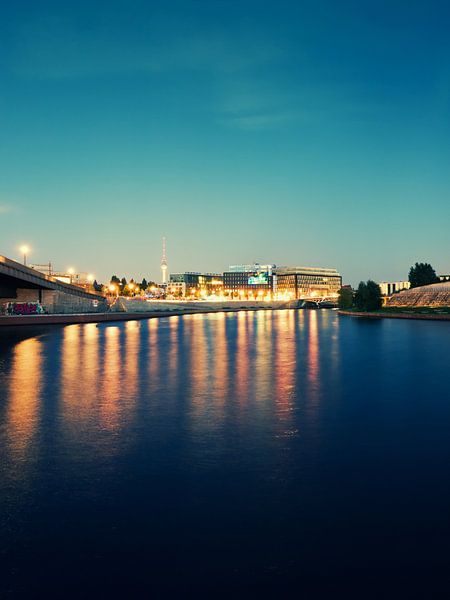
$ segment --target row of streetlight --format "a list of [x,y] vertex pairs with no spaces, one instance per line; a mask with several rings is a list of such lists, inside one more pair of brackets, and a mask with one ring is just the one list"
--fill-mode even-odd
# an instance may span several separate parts
[[[27,264],[27,259],[28,255],[30,252],[30,248],[28,245],[24,244],[20,246],[19,250],[20,252],[23,256],[23,263],[25,267]],[[75,268],[71,267],[67,269],[67,275],[68,273],[70,279],[70,283],[72,284],[74,273],[75,275]],[[90,285],[91,284],[93,283],[95,279],[95,275],[91,273],[90,272],[87,276],[87,281]]]

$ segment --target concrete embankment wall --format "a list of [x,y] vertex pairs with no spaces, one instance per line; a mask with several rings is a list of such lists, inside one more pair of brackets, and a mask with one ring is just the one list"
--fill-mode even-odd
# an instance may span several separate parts
[[2,304],[7,303],[8,301],[20,303],[31,302],[40,302],[48,314],[68,314],[91,313],[99,313],[104,312],[109,308],[106,299],[100,296],[89,298],[75,295],[55,290],[22,289],[18,287],[16,297],[14,298],[1,300]]
[[36,325],[89,323],[94,322],[106,322],[147,319],[152,318],[219,312],[234,312],[242,310],[252,311],[296,308],[296,303],[280,302],[275,303],[251,302],[243,303],[239,302],[217,303],[183,303],[157,302],[150,305],[159,305],[156,309],[136,311],[135,312],[114,310],[108,312],[85,314],[57,314],[22,316],[8,316],[0,317],[0,326]]
[[346,316],[374,319],[388,318],[389,319],[398,319],[421,320],[450,321],[450,315],[448,314],[401,313],[379,312],[362,312],[339,310],[338,314]]
[[299,307],[299,301],[273,301],[269,302],[261,301],[223,301],[219,302],[197,301],[182,302],[176,301],[147,301],[139,299],[129,298],[120,298],[110,309],[115,312],[128,312],[139,313],[144,312],[173,311],[206,312],[252,310],[295,308]]

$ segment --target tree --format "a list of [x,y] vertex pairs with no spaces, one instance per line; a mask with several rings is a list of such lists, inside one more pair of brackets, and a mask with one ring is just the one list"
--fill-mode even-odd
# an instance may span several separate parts
[[110,282],[112,284],[120,284],[120,280],[116,275],[112,275]]
[[437,283],[440,281],[433,267],[428,263],[417,263],[416,261],[415,265],[410,268],[409,275],[409,280],[411,288],[419,287],[430,284]]
[[353,307],[353,301],[354,299],[353,294],[353,290],[349,287],[343,287],[339,290],[338,305],[339,309],[349,309]]
[[144,276],[141,282],[140,286],[141,290],[145,291],[146,290],[148,286],[148,283]]
[[358,286],[357,290],[355,294],[355,305],[357,309],[362,311],[365,310],[366,295],[367,289],[367,284],[362,281],[361,281]]
[[382,304],[381,291],[379,286],[376,282],[369,280],[366,282],[360,282],[355,297],[355,304],[359,311],[375,311],[381,308]]
[[96,281],[98,280],[94,280],[93,284],[93,289],[98,292],[101,292],[103,288],[102,284],[100,284]]

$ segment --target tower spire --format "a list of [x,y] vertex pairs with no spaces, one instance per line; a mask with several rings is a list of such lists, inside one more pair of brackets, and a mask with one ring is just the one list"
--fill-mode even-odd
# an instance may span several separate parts
[[161,265],[162,279],[162,283],[165,284],[167,283],[167,269],[166,246],[166,238],[165,235],[162,239],[162,254]]

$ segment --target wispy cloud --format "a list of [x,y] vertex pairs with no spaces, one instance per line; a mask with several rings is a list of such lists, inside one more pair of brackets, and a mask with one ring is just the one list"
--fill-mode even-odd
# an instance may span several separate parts
[[217,95],[217,108],[219,123],[249,131],[279,128],[291,126],[316,125],[325,121],[335,124],[361,123],[373,120],[381,108],[386,108],[368,98],[363,89],[355,85],[351,86],[335,82],[313,82],[301,81],[289,85],[282,81],[277,80],[276,74],[261,81],[246,73],[246,77],[229,79],[220,88]]
[[227,31],[216,25],[200,31],[192,31],[160,17],[135,25],[132,34],[120,22],[108,25],[100,23],[92,28],[80,28],[74,18],[52,17],[34,19],[22,24],[15,32],[11,64],[15,73],[23,76],[47,79],[72,78],[110,74],[140,72],[153,73],[184,69],[188,70],[231,73],[266,63],[278,58],[280,49],[266,40],[263,34],[254,33],[250,36],[244,33]]
[[0,214],[4,214],[13,212],[14,208],[14,207],[8,204],[0,203]]
[[285,113],[279,112],[277,113],[238,115],[231,116],[221,119],[221,122],[226,125],[249,131],[256,131],[275,128],[287,124],[296,120],[297,116],[295,113]]
[[249,73],[245,73],[242,77],[223,77],[217,83],[217,109],[219,122],[224,125],[238,128],[242,130],[253,131],[276,128],[291,122],[297,118],[296,98],[282,86],[275,84],[272,77],[256,77]]

